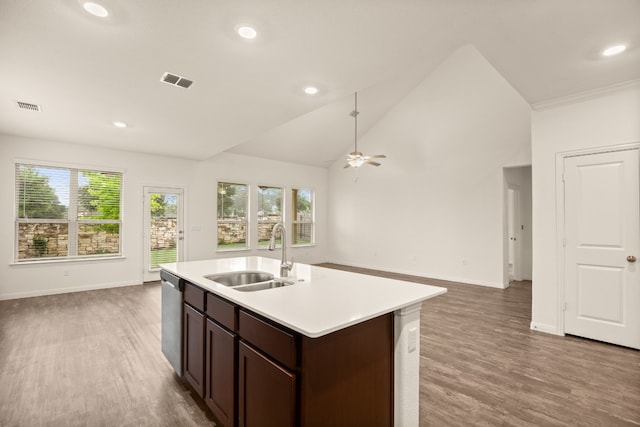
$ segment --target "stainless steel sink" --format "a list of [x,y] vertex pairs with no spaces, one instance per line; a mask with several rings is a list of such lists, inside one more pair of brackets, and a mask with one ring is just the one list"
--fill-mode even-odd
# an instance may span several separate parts
[[285,286],[289,286],[294,284],[297,282],[290,280],[274,279],[268,281],[250,284],[234,288],[236,290],[246,292],[250,292],[268,289],[277,288]]
[[204,277],[215,282],[239,291],[245,292],[249,292],[277,288],[292,285],[298,282],[294,280],[288,280],[280,278],[275,278],[273,274],[265,272],[255,271],[241,271],[237,272],[232,272],[208,275]]
[[262,282],[270,281],[274,279],[274,275],[266,272],[254,271],[240,271],[238,272],[234,272],[215,274],[205,276],[205,278],[226,286],[233,287]]

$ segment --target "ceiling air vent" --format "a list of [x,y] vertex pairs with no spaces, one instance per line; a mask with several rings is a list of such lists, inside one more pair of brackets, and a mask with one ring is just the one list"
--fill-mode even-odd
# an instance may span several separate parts
[[185,88],[189,88],[192,85],[193,81],[187,79],[181,76],[167,72],[162,75],[161,81],[171,85],[178,86]]
[[25,102],[17,101],[16,101],[19,108],[32,111],[41,112],[42,110],[40,105]]

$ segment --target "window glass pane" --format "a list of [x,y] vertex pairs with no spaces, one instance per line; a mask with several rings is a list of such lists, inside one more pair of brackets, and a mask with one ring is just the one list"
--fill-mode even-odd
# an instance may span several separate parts
[[263,248],[268,247],[272,229],[275,224],[282,221],[283,217],[282,212],[282,188],[261,186],[258,189],[258,247]]
[[217,210],[218,226],[218,249],[238,249],[247,247],[247,218],[248,196],[247,185],[234,183],[220,182],[218,184]]
[[306,245],[314,243],[314,223],[313,200],[313,194],[311,190],[301,189],[292,189],[292,210],[293,214],[292,223],[292,245]]
[[218,221],[218,249],[241,249],[246,248],[247,236],[246,232],[247,228],[246,223],[235,221],[228,221],[222,222]]
[[293,228],[292,245],[308,245],[314,243],[313,238],[313,223],[292,223]]
[[121,174],[93,171],[83,170],[79,171],[78,184],[78,219],[120,219]]
[[177,222],[178,194],[166,193],[150,193],[150,238],[149,269],[157,268],[159,264],[175,262],[177,261],[178,226]]
[[18,260],[45,258],[67,257],[68,253],[68,224],[64,223],[50,223],[42,222],[34,223],[22,222],[18,224],[19,229],[18,234]]
[[120,249],[120,241],[119,224],[79,224],[78,229],[78,245],[77,254],[80,256],[94,255],[115,254],[119,253]]
[[70,171],[66,169],[19,164],[17,168],[16,185],[16,196],[17,218],[30,219],[66,219],[69,205]]

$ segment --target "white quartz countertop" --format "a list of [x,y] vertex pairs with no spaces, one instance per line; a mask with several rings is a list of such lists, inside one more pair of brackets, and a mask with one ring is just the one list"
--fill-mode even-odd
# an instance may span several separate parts
[[297,280],[296,284],[288,286],[251,292],[243,292],[217,283],[204,277],[211,274],[245,270],[269,272],[278,278],[280,261],[262,257],[238,257],[232,258],[161,264],[162,268],[200,287],[302,334],[313,338],[322,336],[341,329],[420,302],[447,292],[445,288],[354,273],[296,263],[287,280]]

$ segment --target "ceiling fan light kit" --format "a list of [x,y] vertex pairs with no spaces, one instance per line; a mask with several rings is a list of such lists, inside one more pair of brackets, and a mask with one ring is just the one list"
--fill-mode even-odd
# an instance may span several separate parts
[[353,111],[349,115],[354,118],[355,122],[354,145],[354,151],[347,155],[347,163],[343,168],[358,168],[364,164],[367,164],[375,166],[380,166],[380,163],[371,160],[377,158],[386,158],[386,156],[381,154],[377,155],[364,155],[362,152],[358,151],[357,140],[357,117],[359,113],[357,109],[357,91],[354,96],[355,100],[355,106]]

